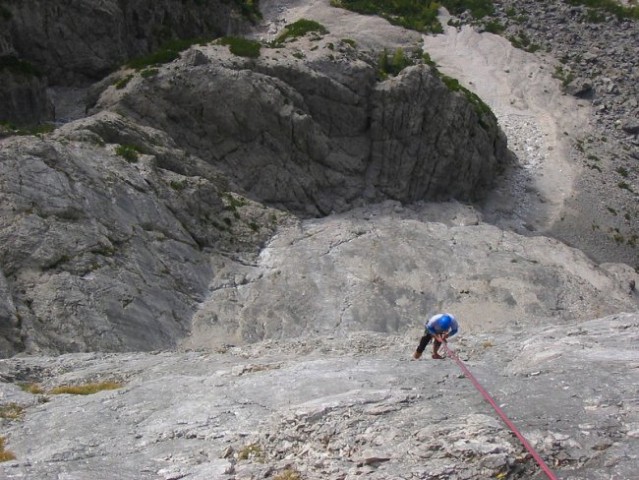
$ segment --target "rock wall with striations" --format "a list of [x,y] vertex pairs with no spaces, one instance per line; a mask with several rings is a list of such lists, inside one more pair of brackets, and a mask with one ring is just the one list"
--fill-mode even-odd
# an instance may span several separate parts
[[[46,92],[47,85],[83,85],[100,79],[130,59],[148,54],[158,49],[169,40],[203,37],[212,38],[243,30],[249,22],[248,13],[242,16],[238,3],[219,0],[159,0],[98,0],[54,1],[32,0],[23,1],[1,0],[0,5],[0,75],[7,76],[10,72],[5,67],[5,59],[16,60],[34,66],[44,77],[34,77],[27,82],[13,75],[9,82],[0,83],[0,121],[10,121],[19,124],[31,124],[55,119]],[[18,96],[29,101],[14,101]]]
[[[511,160],[504,136],[491,112],[479,112],[462,93],[449,90],[431,67],[424,65],[409,67],[396,77],[379,81],[376,68],[362,53],[352,49],[337,54],[330,47],[335,39],[327,38],[313,50],[307,48],[305,60],[294,57],[295,47],[268,50],[257,59],[236,58],[226,47],[215,45],[201,46],[148,79],[136,77],[121,91],[109,86],[95,107],[96,111],[110,109],[170,134],[177,144],[223,171],[254,200],[307,216],[321,216],[364,203],[392,199],[407,202],[456,198],[471,201],[481,197]],[[200,59],[193,65],[195,55]]]

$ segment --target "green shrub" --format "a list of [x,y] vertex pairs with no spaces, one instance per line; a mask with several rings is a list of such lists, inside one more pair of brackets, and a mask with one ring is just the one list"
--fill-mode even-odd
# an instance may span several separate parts
[[533,53],[538,50],[539,50],[540,46],[531,42],[530,40],[524,32],[520,31],[517,36],[513,36],[509,37],[510,43],[516,48],[518,48],[528,52]]
[[561,66],[557,66],[553,74],[553,77],[559,79],[564,87],[568,86],[574,79],[574,74],[570,71],[564,71]]
[[260,56],[261,45],[259,42],[239,37],[224,37],[218,41],[220,44],[229,46],[230,52],[238,56],[250,58],[256,58]]
[[382,79],[388,75],[397,75],[405,68],[414,64],[413,60],[405,55],[403,49],[398,48],[391,57],[386,49],[384,49],[379,58],[379,69]]
[[38,136],[44,134],[49,133],[55,130],[55,124],[51,123],[45,123],[31,126],[19,127],[14,124],[10,122],[0,122],[0,135],[18,135],[22,136],[27,135],[36,135]]
[[[481,98],[474,93],[462,86],[457,79],[441,74],[440,76],[444,84],[452,91],[461,91],[473,107],[476,113],[481,117],[484,115],[494,115],[489,106],[481,100]],[[480,124],[484,125],[480,119]]]
[[159,72],[160,71],[156,68],[145,68],[140,74],[142,78],[148,78],[157,75]]
[[126,87],[129,82],[133,77],[134,76],[130,74],[118,80],[114,83],[115,88],[118,89],[122,89]]
[[211,40],[204,38],[198,37],[200,38],[180,39],[173,39],[163,44],[161,48],[147,55],[136,58],[128,62],[128,66],[137,70],[143,69],[147,67],[165,64],[170,62],[178,58],[180,53],[181,52],[196,44],[204,44]]
[[126,160],[131,163],[137,162],[139,155],[139,149],[132,145],[119,145],[116,149],[116,154],[123,157]]
[[490,32],[488,33],[498,34],[502,33],[505,29],[505,26],[498,21],[496,20],[492,20],[484,24],[485,31]]
[[177,191],[181,191],[185,189],[187,185],[187,184],[186,180],[182,180],[178,181],[177,180],[173,180],[171,181],[170,182],[170,187],[175,190]]
[[287,24],[281,34],[274,40],[278,43],[282,43],[290,38],[293,39],[301,37],[311,32],[316,32],[319,34],[327,34],[328,30],[322,25],[316,21],[305,19],[301,19],[291,24]]

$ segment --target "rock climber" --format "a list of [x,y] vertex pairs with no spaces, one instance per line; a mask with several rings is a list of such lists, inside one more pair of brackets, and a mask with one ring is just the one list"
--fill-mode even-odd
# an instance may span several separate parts
[[448,313],[442,313],[433,316],[425,323],[425,331],[416,350],[413,355],[413,359],[419,359],[428,344],[434,338],[432,359],[440,359],[445,358],[437,353],[442,343],[446,342],[448,338],[454,336],[458,331],[458,323],[454,316]]

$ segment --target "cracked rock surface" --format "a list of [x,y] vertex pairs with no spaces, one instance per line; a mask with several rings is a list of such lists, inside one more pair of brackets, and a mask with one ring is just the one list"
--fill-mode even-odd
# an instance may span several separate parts
[[[485,478],[543,478],[529,455],[450,359],[412,361],[410,355],[422,330],[416,328],[403,336],[367,332],[317,336],[300,341],[267,341],[243,347],[226,346],[216,351],[162,352],[119,354],[94,353],[5,359],[0,362],[0,400],[24,406],[22,418],[2,421],[3,432],[17,460],[0,464],[0,474],[7,479],[31,478],[152,479],[193,478],[259,479],[293,469],[307,479],[412,478],[480,479]],[[595,320],[521,330],[462,332],[450,345],[561,479],[633,479],[639,448],[639,409],[634,388],[639,380],[639,317],[635,314],[620,314]],[[121,381],[121,388],[85,396],[46,393],[53,386],[108,380]],[[21,390],[18,384],[37,382],[45,392],[35,395]]]

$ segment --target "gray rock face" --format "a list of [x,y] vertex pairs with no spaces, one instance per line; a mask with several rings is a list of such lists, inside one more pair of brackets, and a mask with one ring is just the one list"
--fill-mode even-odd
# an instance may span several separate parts
[[201,305],[193,319],[193,333],[185,343],[191,347],[216,347],[226,343],[236,344],[274,338],[280,339],[332,334],[343,335],[353,331],[401,332],[441,309],[456,312],[464,321],[466,330],[474,331],[520,328],[594,318],[604,312],[636,311],[639,306],[639,296],[630,290],[630,283],[639,277],[630,267],[621,264],[597,266],[579,251],[544,237],[528,238],[481,223],[472,209],[456,205],[428,205],[406,208],[390,203],[323,219],[305,221],[280,230],[261,252],[256,262],[248,267],[226,263],[212,283],[210,295]]
[[[30,351],[143,350],[171,345],[186,334],[195,302],[202,299],[212,273],[209,257],[202,251],[214,245],[219,252],[232,241],[237,248],[251,249],[270,231],[267,222],[259,217],[269,211],[260,205],[240,220],[240,213],[250,207],[234,206],[235,218],[226,206],[234,197],[224,189],[224,181],[199,160],[184,156],[161,132],[140,128],[114,115],[102,115],[58,131],[56,138],[39,140],[32,137],[4,139],[0,154],[0,195],[1,201],[0,252],[3,329],[9,329],[4,340],[12,346],[3,355],[26,349]],[[113,152],[122,147],[105,141],[135,146],[139,159],[132,163]],[[170,171],[172,163],[189,176]],[[263,226],[252,229],[247,224],[258,220]]]
[[481,197],[511,160],[503,134],[490,113],[480,113],[458,92],[451,92],[426,65],[407,68],[399,77],[377,82],[375,67],[359,58],[353,49],[336,58],[330,37],[322,40],[304,62],[292,56],[294,47],[272,51],[256,60],[248,60],[230,55],[224,46],[197,47],[211,60],[204,65],[193,67],[189,56],[167,68],[148,81],[132,81],[123,94],[106,89],[95,109],[112,109],[170,134],[177,144],[222,170],[252,198],[299,214],[316,216],[345,210],[353,205],[390,198],[404,202],[446,199],[473,200]]
[[[409,361],[422,329],[416,323],[410,335],[359,333],[329,336],[318,335],[305,341],[263,342],[245,348],[232,347],[216,352],[156,352],[152,354],[70,354],[57,357],[14,358],[0,361],[0,405],[19,404],[24,410],[19,420],[0,419],[7,447],[17,459],[0,464],[0,477],[9,479],[34,478],[45,480],[62,478],[120,479],[263,479],[293,471],[310,480],[445,478],[455,480],[498,478],[540,479],[542,473],[516,439],[451,360]],[[639,409],[637,404],[639,316],[625,313],[590,321],[538,327],[531,331],[468,332],[463,321],[462,331],[450,345],[559,478],[608,480],[612,469],[619,478],[634,479],[639,447]],[[51,387],[117,379],[123,387],[86,396],[46,394]],[[45,394],[26,394],[17,384],[38,382]]]
[[[63,86],[82,85],[99,80],[132,58],[146,55],[174,39],[211,38],[242,31],[249,23],[248,17],[240,14],[238,6],[232,2],[214,1],[143,0],[125,1],[109,0],[105,1],[85,0],[71,2],[57,1],[28,0],[19,2],[3,2],[0,18],[0,121],[9,121],[19,125],[31,125],[56,119],[45,87],[49,85]],[[25,82],[24,75],[8,75],[4,60],[13,56],[35,67],[43,74],[42,78],[33,76]]]
[[20,57],[37,65],[47,74],[50,83],[58,85],[68,85],[88,80],[98,80],[130,58],[147,54],[173,38],[194,38],[207,35],[215,37],[239,30],[245,22],[230,2],[217,1],[133,0],[128,2],[84,0],[74,2],[30,0],[19,2],[4,2],[3,7],[10,13],[4,24],[9,33],[8,40]]
[[19,125],[35,125],[54,119],[54,108],[47,96],[45,79],[29,73],[17,73],[10,70],[0,68],[0,122],[10,122]]

